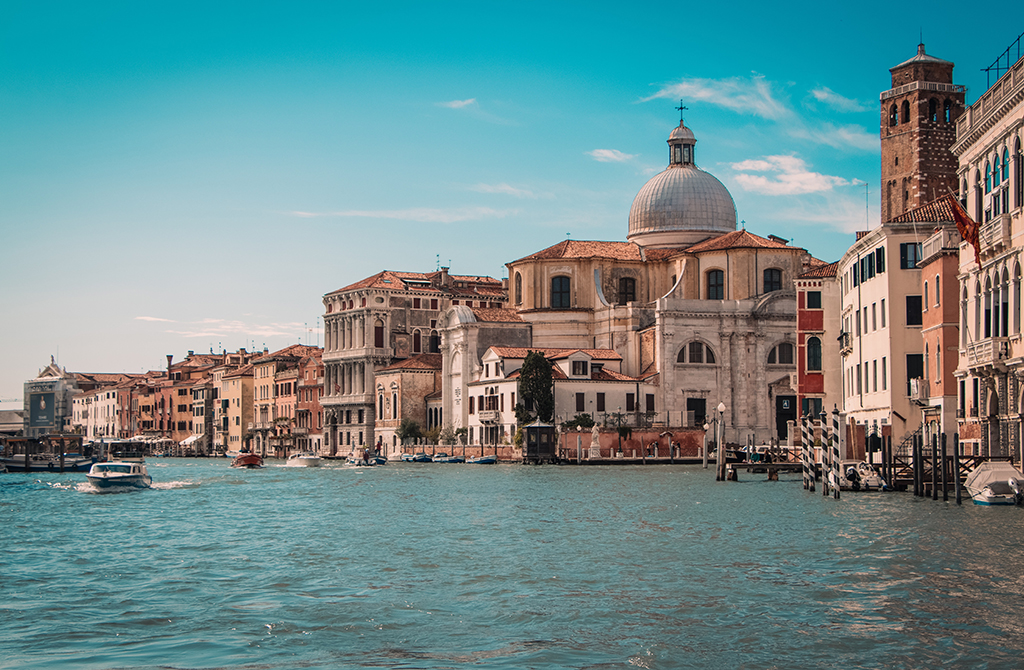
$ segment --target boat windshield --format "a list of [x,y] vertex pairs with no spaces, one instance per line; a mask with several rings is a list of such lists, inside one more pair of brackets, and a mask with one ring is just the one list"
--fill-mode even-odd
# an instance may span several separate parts
[[128,464],[97,464],[95,468],[97,472],[125,473],[127,474],[131,472],[131,466]]
[[1000,495],[1006,495],[1013,494],[1014,492],[1008,483],[1003,481],[996,481],[988,484],[987,487],[993,494]]

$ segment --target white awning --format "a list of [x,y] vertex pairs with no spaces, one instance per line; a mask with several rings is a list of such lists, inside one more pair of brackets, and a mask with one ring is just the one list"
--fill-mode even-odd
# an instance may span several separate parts
[[193,435],[178,443],[182,446],[187,446],[195,442],[202,437],[199,435]]

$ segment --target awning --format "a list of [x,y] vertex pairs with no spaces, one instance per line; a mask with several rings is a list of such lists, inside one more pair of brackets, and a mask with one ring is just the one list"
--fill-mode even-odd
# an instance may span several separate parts
[[178,443],[182,446],[187,446],[195,442],[202,437],[199,435],[193,435]]

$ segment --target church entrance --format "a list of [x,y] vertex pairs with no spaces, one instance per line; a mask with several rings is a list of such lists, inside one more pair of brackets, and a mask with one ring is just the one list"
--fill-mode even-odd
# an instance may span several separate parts
[[776,425],[778,438],[781,442],[788,439],[788,421],[795,421],[797,417],[796,404],[796,396],[786,395],[776,396]]

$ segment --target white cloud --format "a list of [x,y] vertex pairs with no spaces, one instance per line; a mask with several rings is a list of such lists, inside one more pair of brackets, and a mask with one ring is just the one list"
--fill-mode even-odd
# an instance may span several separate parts
[[[249,323],[241,321],[211,318],[207,318],[187,324],[185,328],[178,330],[167,330],[168,333],[188,338],[220,338],[231,336],[243,335],[249,338],[264,338],[289,336],[298,338],[304,331],[304,325],[300,323]],[[188,328],[189,324],[194,327]]]
[[867,111],[867,107],[859,101],[855,99],[847,98],[833,91],[827,87],[819,87],[810,91],[810,95],[817,101],[824,103],[836,111],[845,112],[858,112]]
[[[741,173],[734,178],[745,190],[768,195],[797,195],[829,191],[838,186],[850,185],[850,181],[840,177],[826,175],[808,170],[805,161],[793,155],[777,155],[755,160],[748,160],[732,164],[731,168]],[[766,172],[772,174],[748,174],[752,172]]]
[[726,108],[738,113],[758,116],[772,120],[778,120],[791,116],[792,112],[787,103],[778,97],[774,83],[766,80],[763,76],[755,74],[748,78],[734,77],[720,80],[699,78],[686,78],[677,83],[664,86],[658,92],[642,100],[644,102],[660,98],[688,101],[705,102]]
[[469,187],[470,190],[482,193],[501,194],[511,195],[518,198],[538,198],[532,191],[514,187],[506,183],[494,184],[481,184],[483,183]]
[[354,210],[330,212],[315,212],[293,211],[292,215],[305,218],[322,217],[353,217],[402,220],[429,223],[454,223],[465,221],[500,218],[515,214],[517,210],[499,210],[483,207],[463,207],[459,208],[410,208],[399,210]]
[[139,320],[153,322],[166,322],[173,323],[173,320],[163,318],[146,316],[137,316],[134,320]]
[[477,104],[476,97],[464,100],[456,100],[437,103],[438,106],[454,109],[460,109]]
[[597,149],[585,153],[600,162],[625,162],[631,160],[635,155],[626,154],[620,151],[613,149]]
[[855,148],[861,150],[879,150],[879,138],[877,134],[869,133],[862,128],[854,125],[837,126],[828,122],[814,128],[806,126],[794,126],[789,129],[790,136],[841,149]]

